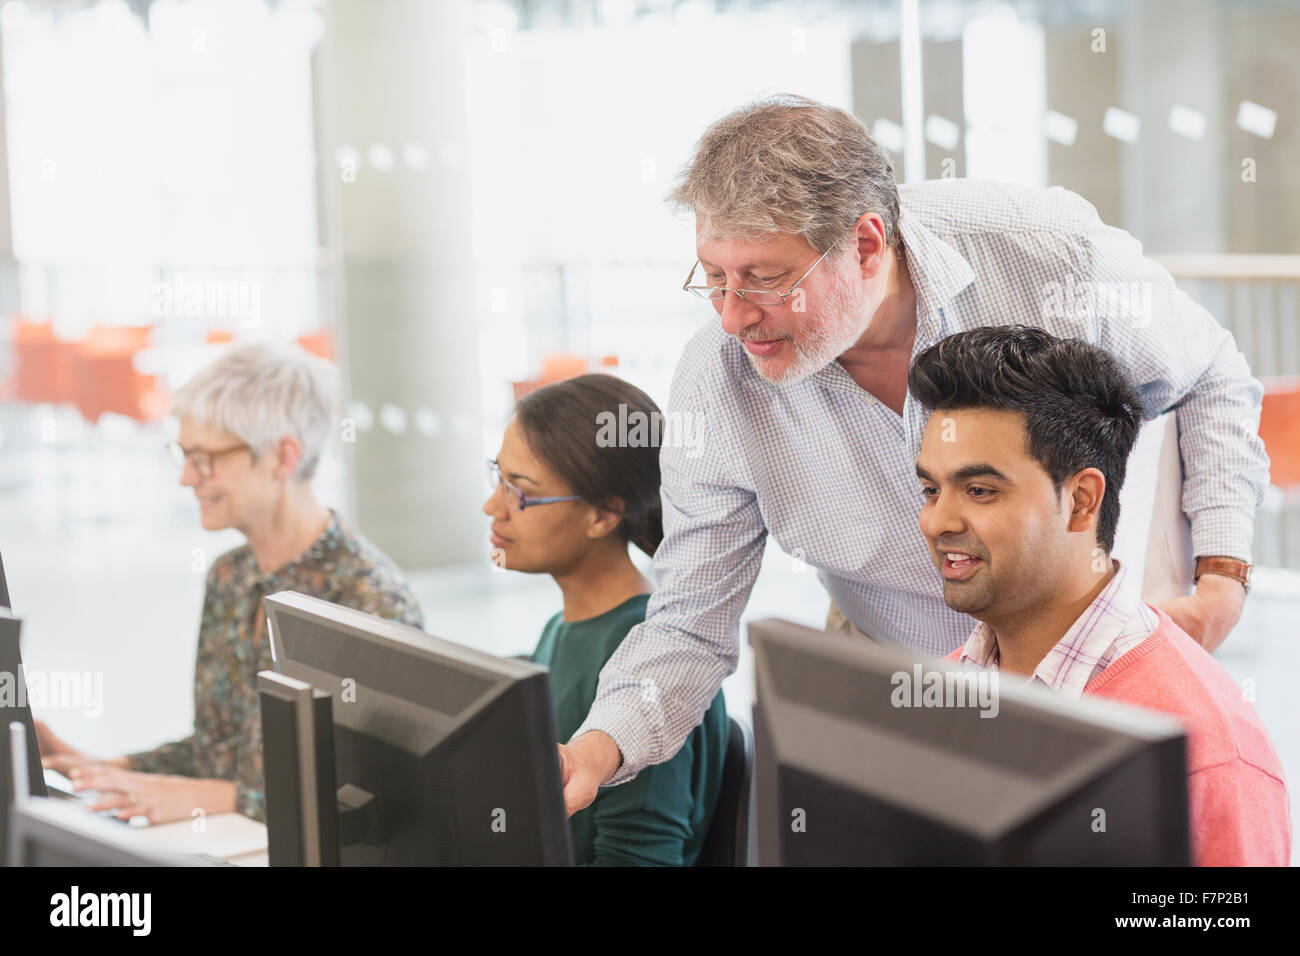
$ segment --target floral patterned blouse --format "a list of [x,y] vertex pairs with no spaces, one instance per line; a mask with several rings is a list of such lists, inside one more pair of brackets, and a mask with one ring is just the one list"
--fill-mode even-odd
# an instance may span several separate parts
[[273,668],[262,598],[280,591],[292,590],[420,628],[423,624],[420,608],[397,566],[371,543],[353,531],[331,510],[331,518],[323,534],[300,556],[271,575],[262,574],[250,547],[246,545],[221,555],[208,570],[196,661],[194,734],[186,738],[128,758],[131,770],[230,780],[236,783],[236,812],[263,822],[265,818],[261,726],[256,674]]

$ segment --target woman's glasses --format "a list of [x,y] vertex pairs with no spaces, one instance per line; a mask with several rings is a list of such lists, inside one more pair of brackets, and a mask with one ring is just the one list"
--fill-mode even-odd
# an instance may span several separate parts
[[553,503],[581,499],[582,495],[551,496],[528,496],[519,488],[506,479],[501,473],[498,463],[495,459],[487,459],[489,488],[495,491],[497,487],[502,487],[505,492],[507,506],[514,511],[523,511],[529,506]]
[[167,442],[165,446],[172,460],[182,471],[187,463],[193,466],[196,472],[202,479],[206,480],[212,477],[215,461],[219,457],[250,448],[245,442],[225,449],[209,450],[194,448],[186,449],[177,442]]

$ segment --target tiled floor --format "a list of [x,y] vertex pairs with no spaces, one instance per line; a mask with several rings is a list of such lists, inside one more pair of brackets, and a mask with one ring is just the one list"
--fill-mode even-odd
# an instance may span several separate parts
[[[43,716],[60,735],[96,753],[124,752],[186,735],[192,719],[192,676],[204,561],[241,541],[236,533],[209,535],[198,528],[189,503],[160,487],[131,487],[111,521],[65,503],[92,500],[93,488],[62,488],[64,510],[51,513],[25,484],[0,490],[0,540],[14,602],[24,621],[24,655],[29,670],[103,672],[103,716],[92,717],[77,709],[48,710]],[[1300,574],[1260,570],[1243,620],[1217,657],[1239,681],[1253,680],[1257,707],[1271,733],[1293,787],[1300,778],[1300,708],[1294,682],[1300,670]],[[559,593],[551,580],[495,571],[485,557],[483,565],[411,574],[430,632],[503,655],[530,651],[546,619],[560,607]],[[773,546],[769,551],[745,620],[775,616],[818,627],[823,623],[828,599],[812,571],[803,570]],[[743,639],[739,669],[724,685],[732,713],[748,713],[752,700],[752,658]],[[1293,800],[1293,828],[1300,822],[1300,800]]]

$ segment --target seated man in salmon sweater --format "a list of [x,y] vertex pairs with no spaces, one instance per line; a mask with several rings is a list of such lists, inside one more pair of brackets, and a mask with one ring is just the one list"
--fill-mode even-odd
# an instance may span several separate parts
[[1119,512],[1118,495],[1141,420],[1142,400],[1122,369],[1103,351],[1078,340],[1058,340],[1039,328],[984,327],[945,338],[919,355],[909,373],[909,391],[931,413],[916,466],[923,497],[919,524],[941,574],[945,603],[980,622],[951,660],[1018,674],[1072,697],[1087,693],[1171,713],[1184,721],[1188,743],[1188,792],[1193,862],[1198,865],[1288,865],[1291,846],[1289,805],[1282,767],[1260,720],[1228,673],[1161,610],[1141,601],[1137,582],[1110,556]]

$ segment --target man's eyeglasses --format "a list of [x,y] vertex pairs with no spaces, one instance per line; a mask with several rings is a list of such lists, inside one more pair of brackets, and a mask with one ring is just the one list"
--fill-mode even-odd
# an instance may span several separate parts
[[495,459],[488,459],[487,463],[488,469],[487,475],[490,488],[494,491],[500,486],[504,489],[507,505],[511,510],[522,511],[530,506],[581,499],[582,495],[552,496],[528,496],[519,488],[506,479],[501,473],[498,463]]
[[759,305],[777,305],[782,304],[835,247],[822,254],[799,279],[784,292],[769,290],[728,289],[722,286],[708,285],[691,285],[691,281],[701,262],[697,260],[682,288],[701,298],[711,301],[722,299],[726,292],[731,292],[747,301]]
[[243,443],[223,449],[209,450],[196,448],[186,449],[177,442],[173,441],[165,445],[170,457],[177,467],[183,470],[187,463],[193,466],[197,474],[204,480],[211,478],[216,458],[238,451],[249,449],[247,444]]

